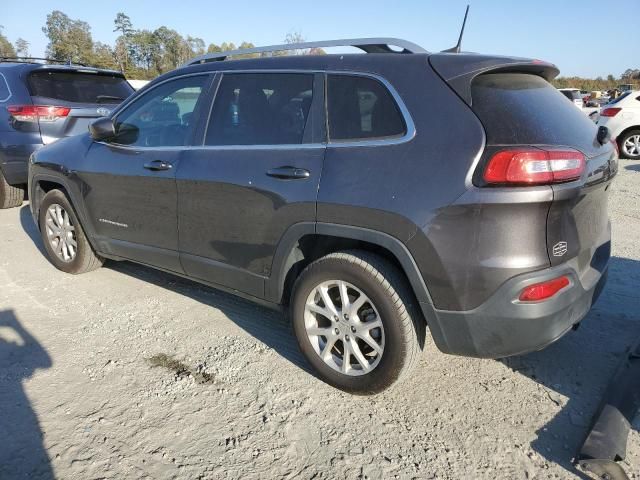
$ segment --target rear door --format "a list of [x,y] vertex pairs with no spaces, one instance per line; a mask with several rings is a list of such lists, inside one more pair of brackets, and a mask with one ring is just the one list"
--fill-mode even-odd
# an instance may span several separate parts
[[176,173],[184,151],[192,144],[195,122],[206,99],[211,78],[207,73],[170,79],[148,90],[119,112],[114,120],[117,136],[109,142],[93,142],[77,174],[85,183],[85,207],[94,227],[101,251],[173,271],[182,272],[178,252]]
[[301,222],[314,222],[316,215],[316,200],[325,150],[323,128],[323,83],[321,75],[310,73],[229,73],[222,74],[202,145],[185,152],[177,172],[179,204],[178,218],[181,259],[185,272],[191,276],[259,297],[264,296],[264,280],[270,276],[273,257],[280,238],[291,225]]
[[581,272],[591,267],[602,270],[608,261],[610,241],[610,229],[607,208],[608,191],[611,180],[617,172],[617,156],[611,142],[601,145],[597,140],[597,127],[587,116],[567,103],[560,93],[540,76],[523,73],[489,73],[477,77],[472,84],[472,107],[485,127],[487,138],[487,149],[474,179],[476,184],[483,183],[478,173],[483,171],[482,161],[486,162],[492,153],[500,149],[527,146],[550,150],[567,148],[577,150],[585,156],[586,168],[579,180],[551,185],[553,196],[547,219],[547,249],[551,265],[556,265],[577,257]]
[[70,68],[58,69],[46,67],[33,70],[28,74],[27,81],[33,104],[52,108],[49,115],[46,109],[42,109],[39,118],[39,126],[43,143],[46,144],[61,138],[87,132],[88,126],[93,120],[102,116],[108,116],[115,107],[133,93],[133,89],[128,83],[122,74],[90,69],[74,69]]

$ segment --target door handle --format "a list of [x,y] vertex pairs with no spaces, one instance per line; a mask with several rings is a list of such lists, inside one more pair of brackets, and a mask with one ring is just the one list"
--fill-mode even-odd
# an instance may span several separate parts
[[290,166],[283,166],[268,170],[266,173],[267,175],[275,178],[284,179],[305,179],[310,176],[310,172],[306,169]]
[[155,171],[159,171],[168,170],[172,168],[172,164],[164,161],[158,160],[153,160],[155,161],[148,162],[144,164],[144,168],[150,170]]

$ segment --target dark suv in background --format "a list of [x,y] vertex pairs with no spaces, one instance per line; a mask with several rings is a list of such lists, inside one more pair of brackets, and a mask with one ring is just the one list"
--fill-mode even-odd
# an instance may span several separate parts
[[[29,156],[40,147],[61,138],[86,132],[89,123],[99,117],[108,115],[118,104],[132,93],[133,89],[120,72],[93,68],[71,64],[39,63],[39,59],[0,58],[0,208],[8,208],[21,205],[25,194]],[[43,59],[48,62],[56,61]]]
[[[396,39],[363,39],[270,47],[206,55],[151,82],[107,117],[93,122],[88,133],[54,143],[31,156],[29,184],[32,212],[52,264],[68,273],[83,273],[100,266],[104,259],[130,260],[189,278],[264,303],[288,306],[299,347],[322,379],[339,388],[358,393],[379,392],[410,371],[425,341],[426,325],[440,351],[478,357],[502,357],[540,349],[561,337],[585,316],[604,284],[610,252],[610,227],[607,211],[608,190],[617,170],[617,153],[604,128],[600,130],[547,82],[559,72],[554,65],[536,60],[458,53],[429,53],[414,44]],[[230,55],[303,48],[353,45],[368,53],[227,60]]]

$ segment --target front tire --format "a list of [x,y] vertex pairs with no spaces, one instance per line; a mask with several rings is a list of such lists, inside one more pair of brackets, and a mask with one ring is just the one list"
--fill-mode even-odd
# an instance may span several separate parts
[[296,280],[290,302],[291,318],[295,334],[302,352],[318,373],[320,378],[334,387],[356,394],[374,394],[386,389],[402,378],[406,377],[418,361],[425,334],[425,321],[416,310],[414,296],[401,272],[392,264],[383,258],[363,251],[347,251],[330,254],[310,264]]
[[0,173],[0,209],[7,209],[21,206],[23,202],[25,193],[24,189],[22,188],[10,185],[6,180],[1,170]]
[[102,266],[104,260],[94,252],[80,224],[72,207],[65,194],[59,190],[51,190],[44,197],[40,206],[39,215],[39,225],[42,239],[50,261],[58,269],[71,274],[80,274],[94,270]]
[[619,143],[619,149],[622,157],[624,158],[638,160],[636,159],[640,159],[640,130],[632,130],[627,132],[620,138]]

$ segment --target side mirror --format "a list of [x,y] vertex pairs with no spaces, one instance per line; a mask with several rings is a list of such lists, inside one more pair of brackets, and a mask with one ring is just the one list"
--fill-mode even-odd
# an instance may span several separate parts
[[89,131],[92,138],[97,141],[108,140],[114,138],[116,134],[114,125],[112,119],[107,117],[103,117],[96,120],[89,125]]

